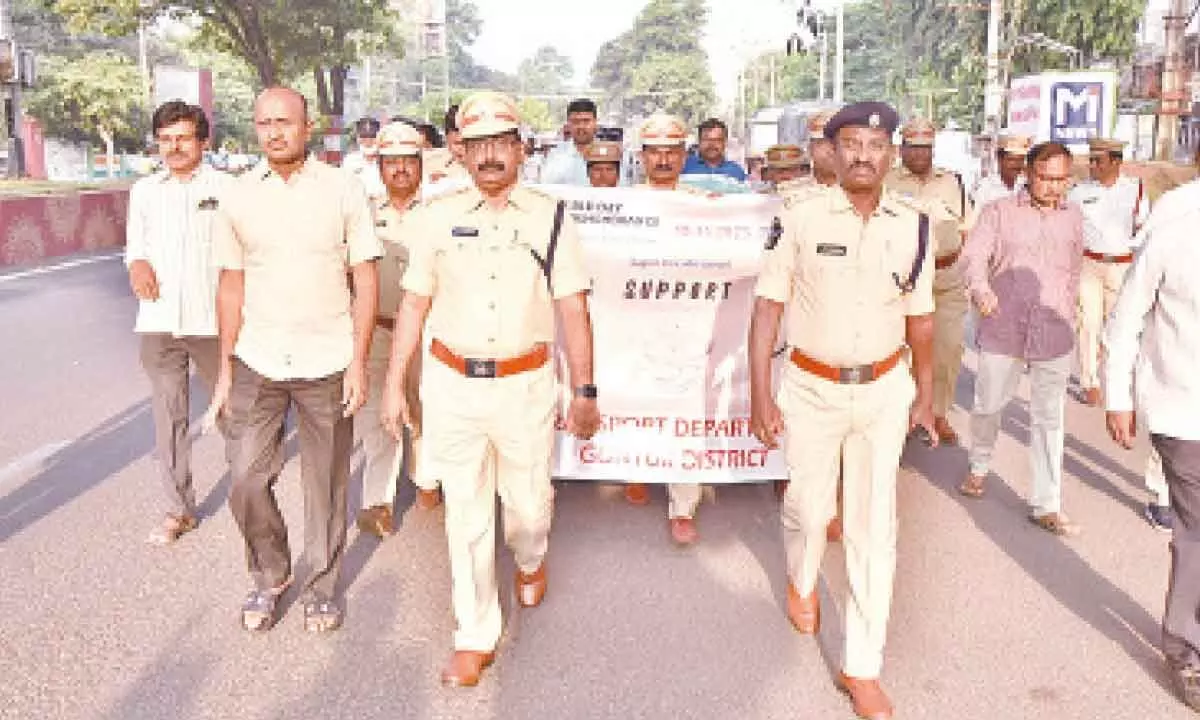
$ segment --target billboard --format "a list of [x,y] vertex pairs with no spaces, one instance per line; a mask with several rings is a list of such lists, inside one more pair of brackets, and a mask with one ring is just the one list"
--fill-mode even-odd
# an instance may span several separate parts
[[1036,142],[1053,141],[1060,142],[1073,149],[1082,148],[1090,137],[1111,136],[1115,127],[1117,102],[1117,80],[1114,71],[1081,71],[1077,72],[1050,72],[1016,78],[1011,81],[1008,96],[1008,132],[1031,136]]

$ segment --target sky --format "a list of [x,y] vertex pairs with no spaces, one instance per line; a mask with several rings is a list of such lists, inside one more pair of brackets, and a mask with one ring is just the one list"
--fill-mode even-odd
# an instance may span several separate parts
[[[572,59],[577,86],[585,85],[597,50],[605,42],[629,28],[648,0],[475,0],[483,22],[482,31],[471,51],[477,62],[508,72],[514,72],[521,61],[542,45],[552,45]],[[708,0],[710,15],[704,45],[710,56],[710,65],[720,98],[726,103],[730,102],[735,92],[739,52],[747,54],[755,47],[784,46],[781,31],[789,17],[793,17],[795,0]]]

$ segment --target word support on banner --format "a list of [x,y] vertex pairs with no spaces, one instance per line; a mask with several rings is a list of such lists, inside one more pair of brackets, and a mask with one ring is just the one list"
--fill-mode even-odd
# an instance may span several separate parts
[[579,228],[593,282],[591,299],[596,383],[604,421],[598,434],[584,442],[559,431],[554,468],[555,477],[608,481],[725,483],[769,480],[787,477],[781,451],[769,451],[750,433],[747,338],[755,282],[778,202],[774,197],[744,195],[718,197],[633,189],[605,189],[547,186],[543,189],[565,200]]

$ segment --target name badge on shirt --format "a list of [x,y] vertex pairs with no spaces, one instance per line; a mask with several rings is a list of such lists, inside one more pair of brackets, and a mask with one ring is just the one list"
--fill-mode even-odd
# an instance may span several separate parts
[[1099,201],[1099,197],[1089,197],[1082,200],[1080,204],[1094,204]]
[[218,206],[218,200],[214,197],[208,197],[200,201],[198,205],[198,209],[203,210],[215,210]]
[[479,229],[470,227],[454,226],[451,232],[452,237],[478,237],[479,233]]
[[822,243],[817,245],[816,251],[818,255],[842,257],[847,255],[847,247],[844,245]]
[[375,227],[380,228],[381,228],[387,227],[387,221],[384,219],[380,219],[382,220],[378,220],[375,224]]

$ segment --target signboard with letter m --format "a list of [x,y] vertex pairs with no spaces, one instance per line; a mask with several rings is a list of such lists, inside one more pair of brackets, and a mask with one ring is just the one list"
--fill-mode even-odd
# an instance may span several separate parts
[[1104,95],[1105,91],[1104,82],[1055,82],[1050,87],[1050,107],[1051,111],[1050,140],[1070,145],[1081,143],[1092,137],[1104,136]]

